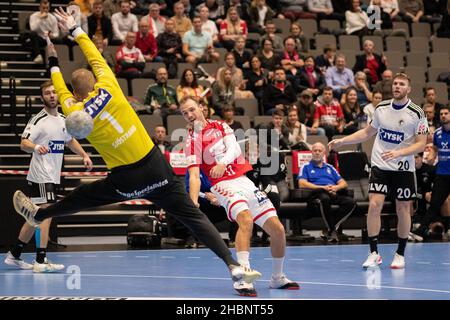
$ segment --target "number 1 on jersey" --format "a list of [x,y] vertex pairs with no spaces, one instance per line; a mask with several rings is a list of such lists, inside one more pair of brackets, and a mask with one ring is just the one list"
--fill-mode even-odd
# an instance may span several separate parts
[[111,124],[120,134],[124,132],[124,130],[113,116],[106,111],[103,111],[100,115],[100,120],[108,120]]

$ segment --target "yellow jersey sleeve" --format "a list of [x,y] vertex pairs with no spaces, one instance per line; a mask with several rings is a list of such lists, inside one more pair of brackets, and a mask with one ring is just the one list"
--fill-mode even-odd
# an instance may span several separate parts
[[74,97],[68,91],[59,68],[52,68],[52,78],[59,97],[63,112],[67,115],[74,111],[83,109],[93,118],[94,124],[93,130],[87,138],[100,154],[109,169],[120,166],[132,164],[140,160],[151,151],[154,145],[145,128],[122,92],[114,74],[104,60],[102,55],[81,28],[77,28],[73,34],[83,53],[91,66],[96,79],[94,90],[81,102],[74,103],[69,99]]

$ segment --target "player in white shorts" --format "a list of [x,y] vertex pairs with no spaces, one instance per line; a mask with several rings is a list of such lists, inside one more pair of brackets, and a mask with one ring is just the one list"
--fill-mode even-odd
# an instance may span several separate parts
[[[198,198],[200,187],[199,173],[201,169],[211,182],[211,192],[215,195],[221,206],[225,208],[229,219],[238,223],[239,228],[236,235],[236,249],[238,262],[244,266],[250,267],[249,258],[250,241],[252,234],[253,223],[257,224],[269,234],[273,261],[272,278],[270,284],[270,288],[298,290],[299,284],[288,279],[283,273],[283,267],[286,243],[284,229],[277,216],[276,211],[266,194],[258,189],[244,174],[253,169],[242,155],[240,147],[236,140],[233,131],[225,122],[205,119],[202,108],[193,98],[188,97],[180,101],[180,109],[183,116],[190,126],[185,149],[190,177],[189,182],[189,193],[193,202],[198,206]],[[242,281],[234,282],[234,287],[241,296],[257,296],[253,285]]]
[[369,256],[363,264],[364,268],[377,266],[382,263],[381,256],[378,252],[377,243],[381,225],[381,220],[380,216],[386,195],[391,192],[396,196],[396,208],[398,219],[397,232],[399,240],[398,247],[391,265],[391,269],[403,269],[405,265],[404,253],[411,225],[410,210],[412,206],[412,202],[416,197],[415,167],[414,154],[424,151],[428,130],[427,120],[422,109],[411,101],[407,96],[411,92],[410,79],[406,74],[400,73],[394,76],[392,88],[394,99],[379,102],[369,126],[349,136],[331,141],[328,146],[332,149],[343,145],[354,144],[362,142],[377,134],[372,151],[371,161],[372,167],[369,182],[369,209],[367,219],[367,224],[370,247]]
[[[52,81],[46,81],[41,86],[41,97],[44,103],[44,109],[30,119],[22,135],[21,148],[24,152],[32,153],[32,157],[27,178],[31,200],[34,204],[44,207],[56,202],[56,190],[59,184],[65,144],[75,153],[83,157],[84,164],[90,170],[92,166],[92,162],[79,143],[66,132],[64,116],[58,112],[58,99]],[[60,264],[50,263],[46,256],[46,250],[49,238],[49,230],[52,218],[48,218],[40,225],[37,233],[36,259],[33,265],[26,262],[20,258],[24,246],[31,240],[36,229],[27,223],[23,225],[17,241],[6,255],[4,262],[9,265],[24,269],[33,269],[33,272],[57,272],[65,267]]]

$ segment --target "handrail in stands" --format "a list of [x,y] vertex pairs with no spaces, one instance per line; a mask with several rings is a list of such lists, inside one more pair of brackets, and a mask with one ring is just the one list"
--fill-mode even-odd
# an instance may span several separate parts
[[4,117],[2,101],[2,88],[3,84],[2,75],[2,64],[0,60],[0,118],[2,118]]
[[28,122],[31,117],[32,113],[32,100],[31,96],[27,95],[25,98],[25,108],[26,122]]
[[10,124],[11,132],[17,134],[16,121],[16,80],[14,76],[11,76],[9,80],[9,87],[10,107]]

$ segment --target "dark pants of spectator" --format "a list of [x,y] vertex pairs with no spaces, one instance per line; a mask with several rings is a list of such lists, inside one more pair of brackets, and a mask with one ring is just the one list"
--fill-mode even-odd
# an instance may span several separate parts
[[[314,212],[322,217],[328,231],[329,232],[335,231],[340,228],[341,224],[350,217],[351,214],[355,213],[357,206],[355,201],[352,197],[348,196],[346,190],[340,190],[337,195],[333,195],[323,190],[319,190],[312,193],[308,201],[308,208],[309,212]],[[338,212],[333,212],[331,205],[336,203],[339,207]]]
[[[47,44],[45,39],[41,37],[35,32],[30,32],[31,49],[32,53],[32,57],[34,58],[40,54],[44,57],[45,57],[45,49]],[[60,39],[54,38],[56,39],[51,39],[52,43],[57,44],[62,43]]]
[[[441,18],[439,17],[427,16],[423,16],[419,18],[419,22],[423,22],[430,23],[432,26],[434,23],[438,23],[441,22]],[[406,12],[400,12],[399,15],[402,19],[404,21],[408,23],[408,24],[412,24],[413,22],[413,18],[405,13]]]
[[[442,205],[450,194],[450,175],[436,175],[433,185],[432,193],[431,197],[430,206],[426,214],[421,223],[421,229],[424,230],[428,229],[429,225],[433,222],[442,220],[448,224],[448,219],[442,219],[440,215]],[[445,228],[447,229],[450,227],[446,224]]]
[[333,136],[336,135],[341,134],[337,129],[335,126],[327,125],[321,125],[321,127],[325,129],[326,135],[329,141],[331,141]]
[[313,13],[301,11],[283,11],[282,13],[286,18],[291,20],[291,22],[294,22],[299,19],[316,19],[317,17],[317,15]]
[[345,21],[345,16],[341,14],[337,13],[326,14],[321,12],[321,13],[316,14],[319,21],[322,20],[337,20],[341,22]]

